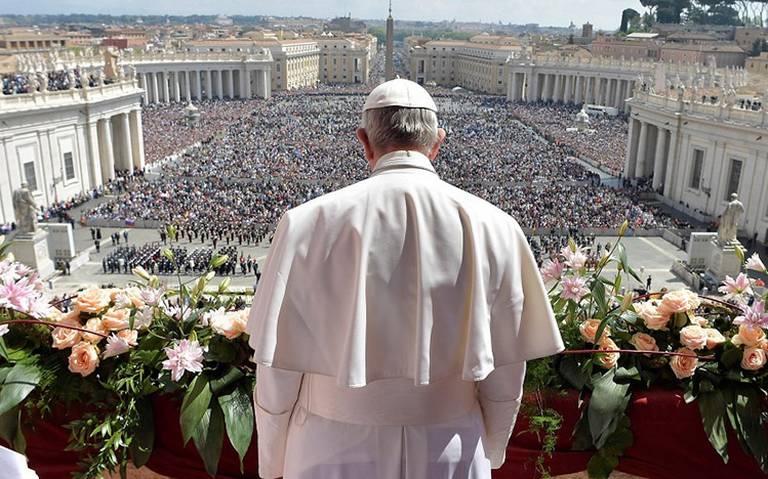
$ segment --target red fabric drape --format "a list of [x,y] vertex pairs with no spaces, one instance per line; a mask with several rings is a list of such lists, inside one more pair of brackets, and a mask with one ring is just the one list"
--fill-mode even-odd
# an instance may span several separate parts
[[[634,442],[620,462],[618,469],[628,473],[655,479],[677,479],[695,477],[699,479],[750,478],[768,478],[761,473],[754,460],[742,451],[735,438],[731,435],[729,464],[725,465],[709,444],[702,427],[697,404],[685,404],[681,392],[653,390],[648,392],[635,394],[629,410]],[[192,441],[185,448],[181,443],[181,433],[178,421],[179,400],[167,397],[157,397],[154,402],[156,426],[156,441],[149,468],[161,474],[180,479],[209,479]],[[42,479],[69,479],[71,472],[76,469],[77,454],[64,451],[69,434],[56,419],[66,419],[59,417],[47,422],[38,422],[34,430],[28,431],[28,454],[31,465]],[[570,436],[578,416],[575,394],[548,398],[548,406],[559,411],[564,417],[564,423],[559,435],[556,452],[547,463],[553,475],[584,471],[592,452],[570,452]],[[536,477],[533,462],[541,449],[536,435],[526,432],[529,423],[521,415],[507,450],[506,464],[492,475],[496,479],[532,479]],[[226,479],[245,477],[254,478],[257,465],[255,441],[246,458],[246,475],[241,475],[236,454],[225,439],[218,477]]]

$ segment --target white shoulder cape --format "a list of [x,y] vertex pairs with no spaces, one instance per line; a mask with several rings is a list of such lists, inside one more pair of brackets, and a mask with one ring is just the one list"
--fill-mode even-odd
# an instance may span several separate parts
[[288,211],[280,221],[254,299],[247,328],[256,363],[281,369],[334,376],[342,386],[361,387],[380,378],[406,377],[421,385],[457,375],[468,381],[481,381],[496,367],[554,354],[564,349],[539,271],[521,228],[510,216],[488,203],[440,180],[425,157],[405,159],[363,181]]

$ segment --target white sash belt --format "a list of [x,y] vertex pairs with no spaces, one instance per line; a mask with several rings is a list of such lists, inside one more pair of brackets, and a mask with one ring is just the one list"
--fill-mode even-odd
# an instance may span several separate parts
[[315,415],[341,422],[366,425],[419,425],[443,423],[463,416],[472,410],[477,402],[474,382],[463,381],[459,378],[451,378],[424,386],[415,386],[412,379],[399,378],[375,381],[362,388],[350,388],[338,386],[334,377],[314,374],[305,374],[301,389],[298,405]]

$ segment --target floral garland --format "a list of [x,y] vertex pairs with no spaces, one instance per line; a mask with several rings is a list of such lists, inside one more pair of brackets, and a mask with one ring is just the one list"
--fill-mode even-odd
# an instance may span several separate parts
[[[216,268],[228,260],[226,256],[213,257],[204,276],[170,288],[141,268],[134,269],[135,283],[127,288],[89,288],[68,299],[73,308],[66,312],[46,300],[42,283],[34,272],[5,254],[6,244],[0,250],[0,437],[22,453],[25,447],[23,424],[28,417],[46,416],[56,409],[73,405],[84,411],[82,417],[68,424],[72,431],[69,447],[82,453],[84,467],[76,477],[95,478],[108,471],[120,471],[124,477],[129,461],[140,467],[148,461],[153,449],[154,427],[151,398],[154,394],[183,394],[179,421],[185,443],[193,439],[210,475],[215,476],[225,435],[243,461],[253,439],[254,415],[251,396],[255,383],[255,367],[250,361],[251,351],[244,333],[248,315],[243,302],[228,292],[229,280],[224,280],[214,292],[205,292]],[[165,256],[175,263],[172,251],[164,250]],[[168,236],[176,235],[171,227]]]
[[[628,262],[626,252],[620,240],[627,228],[626,222],[619,231],[619,239],[610,251],[604,253],[594,269],[588,267],[588,251],[571,241],[557,256],[542,263],[541,274],[550,286],[550,297],[566,346],[564,354],[530,363],[526,386],[539,397],[544,390],[577,389],[583,398],[588,398],[574,433],[573,447],[580,450],[597,449],[588,464],[588,474],[594,478],[608,477],[626,448],[633,442],[627,409],[632,392],[656,386],[684,389],[686,402],[697,401],[709,441],[724,461],[728,462],[726,425],[730,426],[764,471],[768,472],[768,448],[762,404],[765,399],[768,355],[766,293],[757,294],[765,284],[742,271],[736,278],[728,277],[719,290],[724,298],[702,297],[688,290],[654,292],[640,296],[622,290],[622,282],[630,277],[643,284]],[[766,274],[765,266],[757,254],[745,260],[742,251],[737,248],[747,272]],[[548,414],[544,405],[538,404],[528,415],[540,422]],[[617,271],[611,278],[603,273],[610,267]]]

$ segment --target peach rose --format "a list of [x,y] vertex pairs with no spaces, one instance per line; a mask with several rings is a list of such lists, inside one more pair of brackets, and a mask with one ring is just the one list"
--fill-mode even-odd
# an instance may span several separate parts
[[211,326],[215,332],[229,339],[234,339],[244,332],[248,318],[247,310],[240,310],[231,312],[214,314],[210,321]]
[[124,340],[128,345],[132,347],[138,345],[138,330],[133,330],[125,329],[118,332],[117,335],[119,338]]
[[[68,328],[57,327],[52,330],[52,340],[53,338],[52,346],[57,349],[64,349],[69,348],[80,342],[82,335],[80,331]],[[65,324],[77,327],[81,327],[80,322],[65,319],[61,319],[60,324]]]
[[647,328],[653,330],[665,330],[670,319],[670,315],[664,312],[650,301],[646,301],[633,305],[638,316],[642,318]]
[[114,290],[111,295],[112,300],[115,302],[115,306],[121,308],[126,308],[130,307],[141,308],[146,305],[141,296],[141,290],[136,287],[130,287],[123,290]]
[[109,291],[96,288],[81,292],[76,299],[74,305],[77,311],[93,314],[97,314],[109,306],[111,300]]
[[712,328],[704,328],[707,335],[707,349],[713,349],[719,345],[725,342],[726,340],[722,333],[716,329]]
[[122,309],[110,308],[102,317],[102,323],[104,328],[110,331],[117,331],[129,328],[130,310],[126,309]]
[[658,307],[662,314],[670,315],[674,313],[681,313],[698,308],[700,304],[700,299],[696,294],[688,290],[676,290],[667,293],[663,296],[660,304]]
[[687,355],[685,356],[672,356],[669,364],[673,372],[678,379],[684,379],[693,376],[698,365],[698,358],[695,352],[687,348],[681,348],[676,351]]
[[[611,352],[609,353],[603,353],[598,356],[597,361],[600,366],[605,369],[610,369],[616,366],[621,353],[615,352]],[[602,340],[599,344],[599,351],[614,350],[618,349],[617,345],[615,344],[613,340],[607,338]]]
[[750,347],[745,349],[743,355],[741,363],[741,367],[746,370],[753,371],[759,370],[765,366],[768,359],[768,355],[765,350],[759,347]]
[[697,324],[703,328],[708,328],[710,324],[709,325],[709,320],[701,316],[696,316],[691,320],[692,324]]
[[69,357],[69,370],[73,373],[80,374],[84,377],[90,375],[96,368],[99,364],[99,352],[97,347],[87,342],[81,342],[73,346],[71,354]]
[[607,325],[604,329],[600,339],[596,341],[597,333],[602,320],[596,319],[589,319],[579,324],[579,330],[582,337],[585,341],[591,343],[600,342],[601,340],[608,339],[611,333],[610,329]]
[[51,307],[48,311],[43,319],[52,322],[57,322],[61,321],[64,317],[64,313],[56,307]]
[[638,332],[633,335],[630,340],[629,343],[639,350],[648,351],[659,351],[659,348],[657,344],[655,339],[650,335],[645,333]]
[[698,325],[690,325],[682,328],[680,331],[680,342],[686,347],[693,350],[698,350],[706,347],[708,340],[708,335],[705,329]]
[[[99,333],[106,336],[107,331],[102,322],[100,318],[91,318],[85,324],[84,328],[95,333]],[[85,341],[93,344],[97,344],[105,338],[97,334],[87,333],[83,333],[82,338]]]
[[743,345],[747,347],[752,347],[757,346],[762,342],[766,340],[766,335],[764,330],[759,327],[753,327],[742,323],[739,328],[739,333],[732,338],[733,345]]

